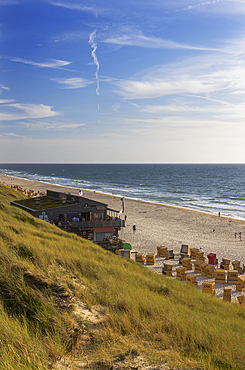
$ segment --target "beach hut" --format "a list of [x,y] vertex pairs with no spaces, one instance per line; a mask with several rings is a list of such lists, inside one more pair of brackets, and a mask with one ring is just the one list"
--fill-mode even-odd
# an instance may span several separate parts
[[191,285],[198,287],[198,282],[196,281],[197,277],[197,275],[193,274],[188,274],[190,275],[186,275],[186,282]]
[[215,272],[215,282],[218,283],[225,283],[226,277],[226,271],[222,269],[217,269]]
[[190,248],[190,257],[194,259],[197,259],[197,257],[199,250],[198,248]]
[[181,254],[185,254],[185,257],[189,257],[190,252],[189,252],[190,250],[189,245],[183,244],[181,246],[180,252]]
[[149,265],[155,265],[156,263],[156,261],[155,254],[150,253],[146,255],[146,264]]
[[227,279],[227,283],[230,284],[238,284],[238,271],[236,270],[232,270],[228,271]]
[[245,308],[245,302],[244,295],[239,295],[241,296],[237,296],[237,299],[240,305],[240,306]]
[[167,276],[172,276],[172,271],[173,265],[168,263],[164,263],[164,266],[162,270],[162,273]]
[[239,274],[242,274],[242,268],[240,266],[240,261],[236,260],[232,262],[233,269],[238,271]]
[[176,279],[182,281],[186,281],[186,268],[184,267],[177,267],[176,270],[176,275],[177,273]]
[[145,264],[145,262],[144,253],[136,253],[135,258],[135,262],[139,263],[143,265]]
[[186,268],[188,270],[192,270],[191,258],[183,258],[182,261],[182,266]]
[[208,292],[214,294],[215,294],[215,288],[214,290],[215,284],[215,282],[205,281],[202,284],[202,288],[203,292]]
[[215,265],[216,254],[214,253],[210,253],[207,255],[208,259],[208,263],[212,265]]
[[236,287],[236,290],[239,291],[245,291],[245,276],[240,276],[239,275],[238,280]]
[[228,287],[224,287],[223,294],[223,301],[230,302],[231,302],[231,293],[232,289]]

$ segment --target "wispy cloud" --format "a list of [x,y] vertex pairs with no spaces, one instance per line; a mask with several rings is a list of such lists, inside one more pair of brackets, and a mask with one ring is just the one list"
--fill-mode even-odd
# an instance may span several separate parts
[[89,12],[93,14],[97,17],[99,13],[103,12],[103,10],[93,6],[87,6],[79,4],[74,3],[68,4],[64,2],[49,1],[49,3],[55,6],[60,7],[61,7],[72,10],[77,10],[83,12]]
[[197,94],[204,93],[208,93],[215,90],[220,90],[223,86],[217,81],[207,81],[201,77],[199,78],[192,76],[180,76],[179,75],[180,79],[176,78],[175,80],[161,78],[153,80],[153,79],[139,81],[129,80],[121,80],[115,84],[120,88],[116,91],[125,98],[130,99],[143,99],[154,98],[162,96],[179,94],[190,93]]
[[[22,104],[17,103],[13,104],[6,104],[7,110],[11,112],[4,113],[0,113],[0,121],[7,121],[25,119],[34,119],[51,117],[58,116],[60,113],[53,111],[52,110],[52,106],[49,106],[41,104]],[[17,111],[15,110],[19,111],[16,113],[12,113],[12,111]]]
[[73,129],[86,126],[86,124],[77,124],[73,123],[75,124],[60,124],[56,126],[54,126],[58,129],[67,129],[65,128]]
[[62,33],[58,36],[52,37],[55,43],[66,41],[86,40],[87,40],[87,31],[81,31],[79,32],[66,32]]
[[197,121],[205,116],[213,117],[211,118],[221,120],[224,122],[228,120],[232,120],[241,119],[245,119],[245,103],[233,103],[223,102],[219,104],[206,104],[203,106],[199,106],[193,100],[192,105],[188,104],[174,104],[158,106],[152,105],[148,105],[139,109],[141,110],[139,111],[155,115],[155,117],[164,116],[164,117],[170,114],[184,118],[184,117],[189,116],[194,116]]
[[202,2],[192,5],[188,5],[187,7],[177,10],[175,10],[175,12],[184,11],[194,9],[201,8],[207,6],[216,4],[223,1],[224,0],[209,0],[211,1],[206,1]]
[[91,54],[93,58],[95,64],[97,68],[96,69],[95,76],[97,84],[96,91],[96,93],[97,95],[101,94],[99,92],[100,89],[99,84],[99,77],[98,75],[100,66],[99,65],[98,59],[96,53],[97,48],[96,35],[96,30],[92,32],[89,37],[89,44],[90,44],[92,48],[92,52]]
[[[171,104],[169,105],[148,105],[144,107],[140,108],[141,111],[147,113],[153,113],[155,114],[169,112],[177,113],[180,112],[206,112],[211,110],[205,106],[206,107],[194,106],[175,104]],[[212,108],[212,112],[217,112],[217,108]]]
[[21,126],[29,129],[33,129],[34,131],[41,130],[60,130],[67,129],[68,127],[69,130],[74,129],[81,127],[83,127],[87,124],[83,123],[70,123],[72,124],[66,123],[68,124],[57,122],[53,123],[39,120],[35,121],[22,121],[18,122],[18,125],[22,125]]
[[244,43],[244,38],[233,42],[231,40],[224,48],[227,56],[224,58],[223,53],[217,52],[207,53],[193,57],[186,58],[177,62],[167,65],[157,66],[148,70],[144,70],[131,78],[113,82],[118,88],[117,93],[128,99],[140,99],[153,98],[170,95],[191,94],[207,96],[218,100],[218,96],[211,95],[221,91],[224,94],[236,94],[245,90],[245,54],[242,47]]
[[218,127],[219,129],[223,126],[224,128],[224,123],[222,120],[214,119],[201,119],[197,120],[190,117],[184,117],[180,120],[180,116],[168,116],[160,118],[136,119],[129,119],[125,121],[131,129],[137,127],[149,133],[152,129],[155,134],[158,130],[164,132],[164,129],[168,128],[175,131],[175,128],[180,128],[184,129],[185,128],[196,129],[211,128]]
[[55,81],[60,84],[61,84],[63,89],[71,89],[84,88],[88,86],[89,84],[93,84],[95,82],[80,78],[69,78],[65,79],[59,78],[52,78],[51,80]]
[[0,136],[7,138],[22,139],[27,139],[27,136],[16,134],[12,132],[10,133],[5,133],[2,135]]
[[35,66],[43,68],[64,69],[63,68],[66,66],[70,65],[72,62],[65,61],[61,60],[53,59],[51,61],[45,62],[36,62],[20,58],[16,57],[9,57],[8,59],[13,62],[21,63]]
[[171,2],[171,9],[164,12],[172,14],[184,12],[189,11],[196,11],[200,13],[203,12],[215,14],[226,14],[230,16],[232,14],[245,14],[245,4],[243,0],[210,0],[199,2],[195,0],[182,0],[180,1],[175,1]]
[[136,46],[145,48],[158,49],[181,49],[192,50],[217,51],[217,49],[208,47],[197,46],[193,45],[182,44],[171,40],[166,40],[161,38],[145,36],[141,31],[133,29],[130,27],[125,27],[117,34],[113,34],[112,36],[105,38],[102,42],[110,44],[113,44],[121,46]]
[[13,99],[9,100],[5,99],[0,99],[0,104],[5,104],[14,102],[14,100]]
[[121,104],[120,103],[116,103],[112,105],[112,109],[113,111],[118,112],[119,108],[120,110]]
[[2,84],[0,84],[0,89],[3,90],[10,91],[10,88],[5,86]]

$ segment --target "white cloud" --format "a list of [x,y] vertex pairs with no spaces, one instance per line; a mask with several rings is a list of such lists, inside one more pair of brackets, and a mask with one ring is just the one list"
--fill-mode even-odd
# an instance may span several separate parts
[[10,88],[5,86],[2,84],[0,84],[0,89],[8,91],[10,91]]
[[207,93],[219,90],[222,88],[221,84],[217,81],[216,83],[211,81],[208,82],[204,79],[193,78],[193,76],[179,76],[180,79],[176,78],[175,80],[159,78],[160,79],[152,79],[139,81],[129,80],[122,80],[116,83],[117,87],[119,87],[118,93],[127,99],[143,99],[154,98],[162,96],[188,93],[197,94],[203,93]]
[[232,14],[245,14],[245,4],[244,0],[209,0],[201,2],[196,0],[182,0],[180,1],[174,1],[169,4],[169,11],[166,11],[166,13],[176,13],[184,11],[189,11],[208,12],[214,14],[228,14],[229,16]]
[[54,111],[52,111],[52,106],[49,106],[41,104],[22,104],[17,103],[13,104],[10,104],[6,105],[7,109],[12,111],[13,110],[17,110],[21,112],[15,113],[0,113],[0,121],[20,120],[21,119],[35,119],[42,118],[51,117],[59,115],[59,113]]
[[175,11],[175,12],[184,11],[188,10],[201,8],[207,6],[213,5],[223,1],[224,0],[212,0],[210,1],[206,1],[198,3],[193,5],[189,5],[186,7]]
[[116,103],[112,105],[112,110],[115,110],[113,111],[118,112],[119,108],[120,110],[121,104],[120,103]]
[[245,90],[245,69],[244,36],[239,40],[229,41],[224,48],[225,54],[218,52],[207,53],[193,57],[186,58],[178,62],[166,65],[157,66],[148,70],[144,70],[131,78],[113,82],[119,88],[116,92],[127,99],[141,99],[154,98],[162,96],[186,94],[197,94],[218,100],[218,96],[211,96],[219,92],[229,95]]
[[12,132],[10,133],[5,133],[2,135],[0,136],[8,138],[21,139],[27,139],[27,137],[23,135],[19,135]]
[[98,9],[97,7],[81,5],[82,4],[78,4],[72,3],[74,4],[69,4],[62,2],[49,1],[51,2],[49,3],[55,6],[60,7],[61,7],[72,10],[76,10],[84,12],[88,12],[92,13],[97,17],[99,13],[102,13],[103,11],[102,9]]
[[0,99],[0,104],[5,104],[13,102],[14,100]]
[[142,32],[131,28],[132,27],[124,27],[120,32],[120,34],[116,35],[115,34],[101,41],[105,43],[112,44],[123,46],[136,46],[145,48],[164,49],[175,49],[198,50],[210,50],[208,51],[217,50],[217,49],[199,46],[195,46],[191,45],[183,44],[170,40],[166,40],[161,38],[144,36]]
[[178,116],[181,120],[187,116],[189,117],[194,116],[196,121],[202,120],[204,116],[213,117],[210,119],[216,119],[221,120],[224,122],[228,120],[243,120],[245,119],[245,103],[235,103],[233,104],[225,103],[217,105],[212,104],[203,106],[194,105],[194,102],[192,106],[188,105],[174,104],[170,105],[160,106],[148,105],[140,109],[141,112],[152,114],[155,114],[155,116],[164,116],[167,114],[175,114],[173,115]]
[[79,40],[87,40],[87,31],[82,31],[78,32],[65,32],[63,33],[58,37],[53,38],[54,42],[70,41]]
[[174,113],[181,112],[206,112],[207,108],[202,108],[198,106],[176,105],[173,104],[169,105],[157,105],[159,106],[153,105],[148,105],[144,107],[141,107],[140,111],[147,113],[155,113],[174,112]]
[[18,125],[22,125],[21,126],[29,129],[33,129],[34,131],[41,130],[60,130],[67,129],[68,127],[69,130],[74,129],[81,127],[83,127],[87,124],[83,123],[66,123],[68,124],[58,122],[54,122],[54,123],[42,121],[38,120],[39,121],[30,121],[24,122],[26,121],[18,122]]
[[74,89],[87,87],[90,84],[94,83],[94,82],[86,80],[87,79],[77,78],[69,78],[65,79],[59,78],[52,78],[51,80],[55,81],[62,85],[62,88],[67,89]]
[[85,126],[87,124],[77,124],[73,123],[75,124],[59,124],[54,126],[58,129],[64,129],[66,128],[73,129]]
[[15,57],[15,58],[10,57],[9,60],[13,62],[16,62],[31,65],[43,68],[64,69],[62,68],[71,64],[71,62],[61,60],[53,59],[51,61],[47,62],[36,62],[20,58]]

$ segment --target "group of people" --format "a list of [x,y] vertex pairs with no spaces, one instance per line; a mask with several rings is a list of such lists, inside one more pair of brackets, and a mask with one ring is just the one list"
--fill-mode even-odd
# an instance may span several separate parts
[[113,217],[108,215],[107,217],[107,221],[113,221],[122,220],[118,217]]
[[109,241],[111,245],[113,242],[113,240],[111,236],[108,237],[104,238],[103,237],[103,241]]
[[243,233],[240,232],[235,232],[235,239],[236,241],[238,235],[240,242],[242,239],[241,238],[241,234]]

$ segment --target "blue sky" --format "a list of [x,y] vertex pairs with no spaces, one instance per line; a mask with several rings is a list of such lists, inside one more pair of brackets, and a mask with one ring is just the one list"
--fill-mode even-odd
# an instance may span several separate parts
[[119,0],[95,1],[67,0],[0,0],[0,57],[1,69],[0,92],[0,163],[40,163],[44,162],[99,163],[245,163],[245,0],[211,0],[202,2],[194,0]]

